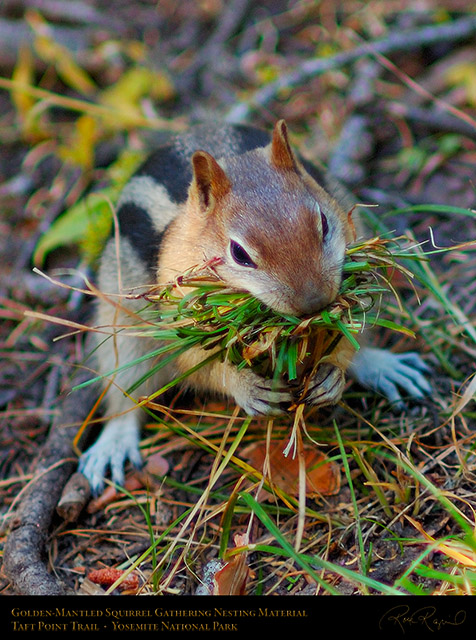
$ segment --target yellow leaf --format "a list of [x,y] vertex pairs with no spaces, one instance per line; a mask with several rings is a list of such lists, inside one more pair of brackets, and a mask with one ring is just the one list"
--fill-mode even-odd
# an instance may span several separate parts
[[63,145],[59,148],[59,154],[62,159],[66,160],[78,165],[86,170],[92,168],[94,164],[94,154],[95,144],[97,140],[97,126],[95,118],[88,115],[83,115],[78,118],[72,131],[71,137],[67,142],[67,144]]
[[468,103],[473,106],[476,106],[476,61],[468,61],[452,66],[446,73],[446,80],[453,86],[461,86],[465,88]]
[[141,101],[144,97],[148,97],[165,100],[173,96],[174,92],[173,86],[166,75],[162,73],[158,73],[144,67],[137,66],[130,69],[121,75],[117,82],[101,92],[98,99],[102,105],[113,107],[123,121],[133,123],[143,116]]
[[67,85],[82,94],[86,95],[90,95],[96,91],[96,85],[90,77],[88,73],[81,68],[75,61],[69,50],[55,41],[48,23],[37,12],[31,11],[27,11],[25,17],[30,26],[35,33],[34,46],[39,57],[45,62],[54,66],[58,74]]
[[18,60],[12,74],[12,100],[15,107],[23,138],[29,142],[36,142],[48,135],[48,127],[43,119],[43,110],[37,99],[22,88],[30,86],[34,80],[34,68],[32,52],[28,47],[24,46],[20,48]]
[[[22,46],[19,52],[19,57],[16,65],[13,71],[12,78],[13,81],[21,85],[30,85],[33,80],[33,62],[30,47]],[[21,119],[24,119],[35,103],[35,99],[26,93],[25,92],[13,90],[12,93],[12,99],[18,114]]]
[[152,85],[150,88],[151,93],[151,97],[160,101],[166,101],[172,99],[175,95],[175,88],[171,79],[165,72],[155,72],[152,78]]

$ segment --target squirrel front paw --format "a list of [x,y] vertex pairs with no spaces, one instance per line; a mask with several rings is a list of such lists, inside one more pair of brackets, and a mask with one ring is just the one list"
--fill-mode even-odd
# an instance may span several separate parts
[[291,390],[280,387],[277,381],[264,378],[255,373],[250,369],[242,369],[236,372],[236,382],[233,395],[236,402],[248,415],[278,415],[283,413],[285,409],[285,405],[291,405],[292,401]]
[[345,376],[343,371],[338,367],[330,363],[323,363],[318,368],[316,373],[310,382],[307,392],[304,399],[307,404],[314,406],[325,406],[335,404],[340,400],[345,386]]

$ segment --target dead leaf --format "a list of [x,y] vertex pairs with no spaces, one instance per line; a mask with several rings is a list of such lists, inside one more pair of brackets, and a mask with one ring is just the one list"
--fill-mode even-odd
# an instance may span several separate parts
[[276,327],[269,331],[262,332],[257,340],[251,344],[243,348],[243,358],[250,364],[253,359],[268,351],[279,335],[281,331],[281,327]]
[[221,570],[219,570],[215,576],[215,582],[214,595],[231,595],[240,596],[245,595],[246,589],[246,585],[250,572],[247,562],[247,557],[245,553],[234,556]]
[[451,417],[453,418],[462,411],[464,407],[476,397],[476,375],[474,375],[471,381],[467,386],[466,389],[459,398],[455,404]]
[[[338,493],[340,488],[340,470],[338,465],[330,460],[316,447],[307,446],[303,448],[306,472],[306,496],[312,498],[322,495],[334,495]],[[299,496],[299,461],[297,457],[285,456],[283,452],[287,445],[287,441],[271,442],[269,454],[269,478],[272,484],[290,495]],[[257,469],[262,469],[265,473],[264,464],[267,451],[265,442],[252,444],[243,451],[243,456],[253,466]]]
[[[203,573],[203,581],[201,587],[197,590],[197,594],[202,595],[230,595],[241,596],[246,594],[246,585],[251,572],[248,563],[248,555],[245,551],[232,555],[228,561],[217,559],[211,560],[205,567]],[[235,547],[245,546],[248,542],[248,536],[245,534],[235,534],[234,539]]]

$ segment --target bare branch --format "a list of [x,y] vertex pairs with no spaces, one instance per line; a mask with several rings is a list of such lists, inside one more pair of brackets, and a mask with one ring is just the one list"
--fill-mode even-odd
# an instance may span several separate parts
[[225,118],[229,122],[242,122],[246,120],[254,109],[265,106],[278,95],[281,90],[298,86],[310,79],[329,71],[344,67],[365,56],[374,54],[387,55],[401,51],[407,52],[429,44],[451,42],[464,40],[476,34],[476,16],[472,15],[439,25],[421,27],[402,32],[393,32],[388,36],[371,42],[367,42],[348,51],[342,52],[328,58],[316,58],[305,61],[294,70],[257,91],[249,101],[239,103],[230,110]]

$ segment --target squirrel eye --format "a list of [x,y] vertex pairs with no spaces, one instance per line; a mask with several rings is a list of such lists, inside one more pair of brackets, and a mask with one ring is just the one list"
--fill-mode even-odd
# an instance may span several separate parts
[[240,244],[233,240],[230,240],[230,252],[232,257],[236,263],[242,266],[256,268],[257,266],[246,251]]
[[324,240],[329,230],[328,223],[328,222],[326,217],[321,211],[321,216],[322,232],[322,236]]

